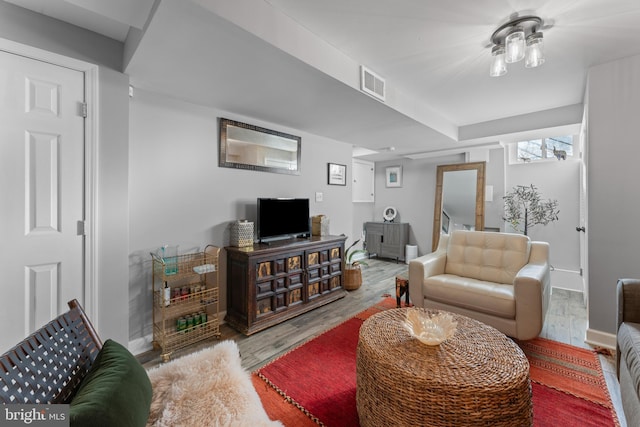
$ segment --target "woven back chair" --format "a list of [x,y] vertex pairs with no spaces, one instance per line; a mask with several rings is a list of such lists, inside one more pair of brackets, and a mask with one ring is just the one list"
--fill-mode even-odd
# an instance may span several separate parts
[[0,357],[0,403],[44,404],[57,403],[69,403],[80,383],[92,365],[99,351],[102,347],[102,343],[80,304],[75,299],[68,302],[70,310],[51,321]]

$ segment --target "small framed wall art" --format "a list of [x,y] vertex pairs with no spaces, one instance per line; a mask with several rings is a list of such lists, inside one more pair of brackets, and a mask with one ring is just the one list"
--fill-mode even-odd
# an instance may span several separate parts
[[399,166],[386,167],[386,187],[402,187],[402,168],[403,167]]
[[346,165],[337,164],[333,163],[328,163],[328,185],[341,185],[346,186]]

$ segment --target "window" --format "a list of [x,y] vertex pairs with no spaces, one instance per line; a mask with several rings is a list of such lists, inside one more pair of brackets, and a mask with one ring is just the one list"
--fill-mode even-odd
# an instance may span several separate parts
[[573,144],[573,135],[563,136],[545,138],[526,141],[521,141],[516,143],[516,162],[528,162],[554,158],[565,159],[574,155]]

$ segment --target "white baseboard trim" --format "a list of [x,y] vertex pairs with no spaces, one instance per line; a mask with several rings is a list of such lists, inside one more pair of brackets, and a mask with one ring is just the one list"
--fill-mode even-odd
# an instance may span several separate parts
[[[149,335],[129,341],[128,346],[128,350],[134,355],[139,355],[153,349],[153,335],[149,333]],[[219,321],[220,325],[225,324],[224,319],[226,316],[226,311],[218,313]]]
[[603,347],[608,349],[615,350],[616,346],[616,336],[617,335],[596,330],[591,329],[587,329],[586,334],[585,343],[595,346]]
[[128,350],[134,355],[139,355],[148,351],[152,350],[153,346],[152,344],[153,338],[152,334],[146,336],[129,341],[128,346]]
[[583,279],[580,275],[579,271],[560,269],[557,268],[551,271],[551,283],[552,287],[557,288],[575,291],[583,292]]

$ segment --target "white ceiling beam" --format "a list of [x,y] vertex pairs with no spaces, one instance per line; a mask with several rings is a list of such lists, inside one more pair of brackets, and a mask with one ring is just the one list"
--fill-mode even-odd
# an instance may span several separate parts
[[119,22],[139,29],[143,29],[155,0],[64,0],[67,2],[95,13],[109,18]]
[[[517,138],[533,129],[540,133],[546,132],[550,129],[559,128],[567,128],[575,130],[581,124],[583,116],[583,104],[575,104],[542,111],[499,119],[460,127],[459,130],[459,141],[463,142],[468,141],[480,141],[488,139],[503,141],[511,135]],[[548,134],[544,136],[552,136]]]

